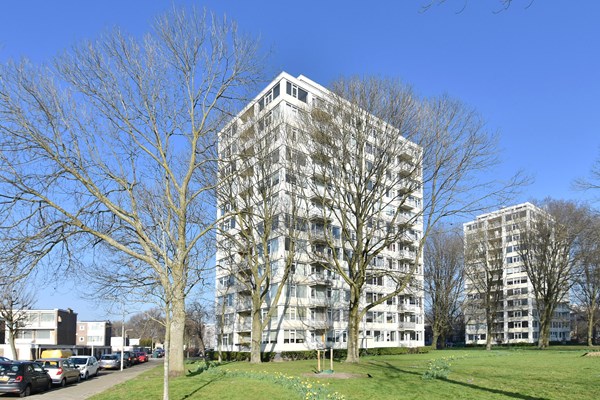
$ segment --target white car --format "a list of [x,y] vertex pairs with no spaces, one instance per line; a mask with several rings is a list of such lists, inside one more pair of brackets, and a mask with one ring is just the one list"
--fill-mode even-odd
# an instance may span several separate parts
[[80,356],[74,356],[70,357],[71,361],[77,366],[80,371],[80,375],[82,379],[87,379],[91,376],[98,376],[99,366],[97,359],[93,356],[88,356],[82,355]]

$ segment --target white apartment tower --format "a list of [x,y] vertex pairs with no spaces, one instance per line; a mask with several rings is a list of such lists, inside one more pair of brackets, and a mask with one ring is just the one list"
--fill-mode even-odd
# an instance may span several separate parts
[[[256,197],[256,201],[270,204],[279,209],[269,221],[256,221],[256,229],[262,231],[270,226],[273,230],[266,245],[246,250],[261,256],[265,250],[269,253],[273,277],[268,286],[270,299],[281,281],[283,269],[294,237],[295,257],[288,281],[261,339],[263,351],[293,351],[323,348],[346,348],[349,291],[345,282],[326,265],[331,256],[341,260],[347,251],[344,245],[331,249],[343,234],[339,215],[325,198],[327,174],[307,173],[314,162],[322,162],[311,157],[306,137],[302,135],[302,119],[311,115],[307,110],[332,95],[328,90],[303,76],[295,77],[282,72],[220,132],[219,151],[221,158],[233,160],[240,154],[256,154],[258,146],[267,151],[270,157],[264,157],[253,165],[241,166],[234,161],[221,163],[219,173],[221,177],[236,171],[234,180],[226,186],[233,188],[231,198],[252,190],[251,186],[270,185],[271,191],[267,199]],[[251,338],[250,303],[247,287],[240,282],[244,275],[238,272],[245,267],[240,264],[240,251],[230,252],[222,245],[226,240],[223,232],[234,232],[238,235],[250,234],[241,227],[239,211],[233,217],[231,201],[226,196],[219,196],[217,217],[221,218],[216,264],[217,341],[223,351],[248,351]],[[385,347],[415,347],[424,345],[424,319],[422,281],[422,263],[418,263],[413,282],[404,292],[369,310],[360,326],[360,346],[364,348]],[[393,244],[372,262],[374,266],[396,270],[410,270],[422,229],[422,180],[419,175],[417,186],[402,204],[402,218],[413,221],[403,240]],[[393,282],[386,277],[368,277],[363,301],[367,302],[393,292]],[[259,204],[246,204],[244,208],[255,215]],[[419,147],[407,141],[408,148],[418,153]],[[272,166],[268,172],[264,171],[267,158]],[[290,224],[290,214],[301,215]],[[399,193],[407,187],[389,187]],[[420,171],[420,162],[413,159],[416,169]],[[287,231],[274,229],[286,226]],[[309,179],[312,184],[302,184]],[[412,161],[408,154],[405,161]]]
[[[495,302],[491,306],[493,313],[492,344],[535,343],[539,338],[539,324],[533,289],[518,251],[521,231],[529,226],[534,218],[546,213],[531,203],[523,203],[479,216],[474,221],[463,224],[465,239],[465,263],[467,268],[475,272],[479,268],[480,274],[468,273],[465,285],[467,300],[467,305],[464,311],[466,326],[466,344],[486,344],[487,325],[482,303],[484,284],[481,280],[485,275],[480,263],[483,256],[488,258],[488,269],[495,270],[497,275],[493,277],[493,283],[489,286],[494,295]],[[570,337],[569,306],[567,292],[564,301],[557,306],[551,328],[551,341],[568,341]],[[480,252],[476,254],[470,249],[479,248]]]

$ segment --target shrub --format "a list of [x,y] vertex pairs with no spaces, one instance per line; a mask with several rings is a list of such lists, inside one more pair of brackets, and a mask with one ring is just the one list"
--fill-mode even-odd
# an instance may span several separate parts
[[446,379],[450,372],[450,361],[453,360],[453,356],[448,358],[444,357],[438,359],[430,360],[428,363],[427,368],[422,377],[426,380],[437,379]]
[[316,359],[317,357],[317,352],[314,350],[310,350],[306,351],[287,351],[281,352],[281,357],[286,360],[294,361],[299,360],[303,360]]

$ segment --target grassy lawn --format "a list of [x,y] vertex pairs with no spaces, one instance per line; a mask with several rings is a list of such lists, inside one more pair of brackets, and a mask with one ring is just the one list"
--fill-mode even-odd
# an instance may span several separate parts
[[[348,379],[335,379],[315,376],[316,360],[276,363],[265,363],[258,366],[243,362],[225,364],[207,371],[172,380],[170,393],[172,399],[307,399],[306,393],[312,393],[308,398],[324,398],[337,392],[347,399],[577,399],[600,399],[600,357],[581,357],[584,351],[555,349],[541,351],[530,349],[504,349],[491,351],[462,349],[431,352],[427,354],[368,357],[363,357],[359,366],[337,362],[333,363],[335,372],[359,375]],[[96,400],[107,399],[149,400],[162,398],[162,368],[159,367],[123,384],[92,398]],[[424,372],[428,370],[430,360],[446,357],[451,366],[447,379],[423,379]],[[188,369],[195,370],[197,365],[189,365]],[[315,395],[317,388],[321,388],[319,394]]]

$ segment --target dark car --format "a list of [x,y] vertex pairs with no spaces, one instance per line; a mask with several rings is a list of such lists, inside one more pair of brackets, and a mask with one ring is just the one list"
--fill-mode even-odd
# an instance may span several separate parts
[[46,370],[38,363],[26,361],[12,361],[8,362],[0,362],[0,393],[17,393],[21,397],[25,397],[29,395],[33,392],[48,390],[52,388],[52,381]]
[[[124,351],[123,354],[124,366],[126,367],[130,367],[135,364],[137,363],[137,361],[133,354],[133,352],[129,351]],[[120,351],[113,353],[121,357],[121,353]]]
[[153,357],[156,358],[160,358],[164,357],[165,354],[164,349],[158,348],[156,348],[153,353]]
[[132,365],[139,364],[140,362],[138,358],[137,352],[133,351],[132,351],[128,353],[130,353],[131,361]]

